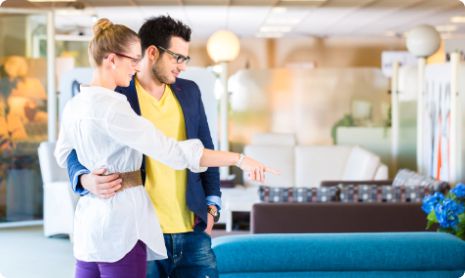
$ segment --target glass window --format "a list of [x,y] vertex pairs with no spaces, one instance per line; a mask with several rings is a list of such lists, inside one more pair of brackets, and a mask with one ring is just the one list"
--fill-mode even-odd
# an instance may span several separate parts
[[47,18],[47,14],[17,14],[0,11],[0,39],[2,43],[0,47],[0,224],[5,222],[22,221],[42,219],[42,180],[40,174],[37,152],[37,148],[40,142],[47,140],[47,85],[46,42]]

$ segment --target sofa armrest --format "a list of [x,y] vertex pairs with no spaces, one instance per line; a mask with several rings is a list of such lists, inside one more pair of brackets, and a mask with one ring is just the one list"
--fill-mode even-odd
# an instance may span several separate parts
[[326,203],[257,203],[253,205],[251,217],[251,233],[316,233],[339,232],[373,232],[424,231],[426,227],[425,215],[421,208],[421,204],[417,203],[351,203],[330,202]]
[[377,169],[375,173],[374,180],[384,180],[388,179],[389,170],[386,164],[380,163],[380,164]]
[[321,187],[342,186],[346,186],[351,185],[355,186],[364,185],[368,185],[387,186],[391,186],[393,181],[391,180],[356,180],[352,181],[342,180],[335,180],[333,181],[329,180],[327,181],[322,181],[320,185]]

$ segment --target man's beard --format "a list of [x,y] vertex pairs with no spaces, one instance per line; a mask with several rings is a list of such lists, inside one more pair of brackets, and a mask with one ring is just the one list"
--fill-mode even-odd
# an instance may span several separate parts
[[175,80],[171,80],[167,77],[163,75],[161,71],[159,69],[158,62],[156,62],[152,67],[152,71],[153,77],[157,79],[159,82],[170,85],[170,84],[174,83]]

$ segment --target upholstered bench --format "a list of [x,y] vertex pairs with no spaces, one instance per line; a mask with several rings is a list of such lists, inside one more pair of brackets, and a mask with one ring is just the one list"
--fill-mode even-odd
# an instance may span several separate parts
[[351,233],[329,234],[279,234],[226,236],[213,239],[213,248],[216,255],[220,277],[228,278],[267,277],[291,278],[300,277],[404,277],[408,278],[417,277],[461,277],[465,270],[465,242],[449,234],[433,232],[405,232],[401,233]]

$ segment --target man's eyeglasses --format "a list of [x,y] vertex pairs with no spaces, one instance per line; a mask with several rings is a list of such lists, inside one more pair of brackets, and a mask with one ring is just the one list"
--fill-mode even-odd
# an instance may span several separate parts
[[170,50],[164,48],[160,46],[155,46],[161,50],[166,52],[176,59],[176,63],[179,64],[185,63],[188,64],[191,58],[189,56],[185,56],[181,54],[176,53]]
[[135,65],[137,65],[141,60],[141,58],[136,58],[129,56],[125,54],[119,53],[114,53],[118,56],[130,59],[132,64]]

